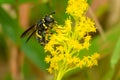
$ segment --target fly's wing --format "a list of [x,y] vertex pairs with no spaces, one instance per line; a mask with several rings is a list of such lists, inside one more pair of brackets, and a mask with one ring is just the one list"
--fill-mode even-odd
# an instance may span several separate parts
[[[36,26],[34,25],[32,26],[25,31],[24,31],[20,37],[23,38],[27,36],[28,36],[28,37],[26,41],[27,43],[29,40],[36,31],[34,28]],[[34,30],[34,31],[33,32],[33,30]]]
[[34,26],[36,25],[32,25],[32,26],[25,31],[24,31],[20,37],[22,38],[26,36],[27,36],[27,33],[28,35],[33,28],[34,30]]
[[35,29],[29,36],[26,41],[27,43],[29,40],[36,31]]

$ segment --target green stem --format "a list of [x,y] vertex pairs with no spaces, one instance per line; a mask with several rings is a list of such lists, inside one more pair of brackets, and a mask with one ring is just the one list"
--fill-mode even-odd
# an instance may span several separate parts
[[58,73],[55,75],[55,79],[53,80],[62,80],[62,78],[64,75],[65,71],[64,66],[62,66]]
[[56,80],[61,80],[62,78],[62,73],[61,71],[58,75]]

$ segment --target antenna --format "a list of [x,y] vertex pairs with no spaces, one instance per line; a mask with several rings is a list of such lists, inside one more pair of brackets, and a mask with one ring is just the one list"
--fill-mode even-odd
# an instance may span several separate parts
[[55,14],[57,12],[55,11],[54,11],[49,14],[50,15]]

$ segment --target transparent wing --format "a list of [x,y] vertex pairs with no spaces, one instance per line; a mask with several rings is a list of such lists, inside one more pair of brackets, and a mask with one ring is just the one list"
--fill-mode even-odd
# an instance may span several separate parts
[[22,33],[20,37],[22,38],[26,36],[30,33],[31,33],[31,30],[34,29],[35,25],[32,25],[32,26]]

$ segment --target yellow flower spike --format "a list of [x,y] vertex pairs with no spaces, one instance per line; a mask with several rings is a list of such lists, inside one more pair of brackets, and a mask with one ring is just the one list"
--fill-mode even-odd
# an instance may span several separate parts
[[71,23],[72,23],[70,19],[67,19],[65,22],[65,29],[66,31],[64,32],[71,32]]
[[[78,67],[82,69],[84,67],[91,67],[98,64],[97,60],[99,59],[100,55],[97,53],[92,54],[94,55],[85,56],[82,58],[79,57],[80,54],[82,49],[89,49],[91,37],[89,33],[90,32],[96,32],[96,30],[94,22],[89,18],[85,16],[85,14],[88,8],[88,5],[86,0],[68,0],[68,5],[66,9],[66,13],[70,15],[66,20],[65,19],[64,25],[58,25],[57,23],[54,25],[52,30],[56,32],[47,36],[50,36],[50,41],[44,46],[45,52],[49,52],[49,54],[45,59],[46,63],[49,63],[50,67],[49,65],[48,71],[56,76],[54,80],[61,80],[65,73]],[[74,19],[74,22],[71,21],[73,21],[70,16]]]
[[51,63],[50,66],[52,68],[55,70],[58,70],[58,64],[56,63]]
[[80,60],[78,65],[80,68],[84,68],[83,67],[85,64],[86,63],[82,60]]
[[75,64],[79,62],[79,58],[77,57],[73,57],[73,63]]
[[70,14],[75,17],[75,18],[80,17],[84,14],[88,7],[87,1],[85,0],[69,0],[68,2],[68,6],[66,10],[66,13]]
[[52,68],[49,68],[47,69],[50,74],[54,73],[53,72]]
[[45,52],[49,51],[53,51],[52,45],[50,44],[46,44],[45,48],[44,46]]
[[93,65],[92,61],[87,61],[86,64],[87,67],[91,68]]
[[86,36],[84,40],[85,40],[83,44],[84,48],[88,49],[90,45],[89,40],[90,42],[91,36]]
[[52,52],[51,50],[51,55],[54,56],[58,53],[57,52],[53,50]]
[[64,58],[64,54],[59,54],[58,58],[59,56],[59,61],[63,60]]
[[95,59],[99,59],[100,58],[100,54],[96,53],[93,54],[95,55],[91,56]]
[[56,51],[61,54],[63,54],[64,50],[65,49],[61,46],[57,47],[56,46]]
[[52,56],[48,55],[47,56],[45,59],[46,63],[49,63],[51,61],[51,57]]

